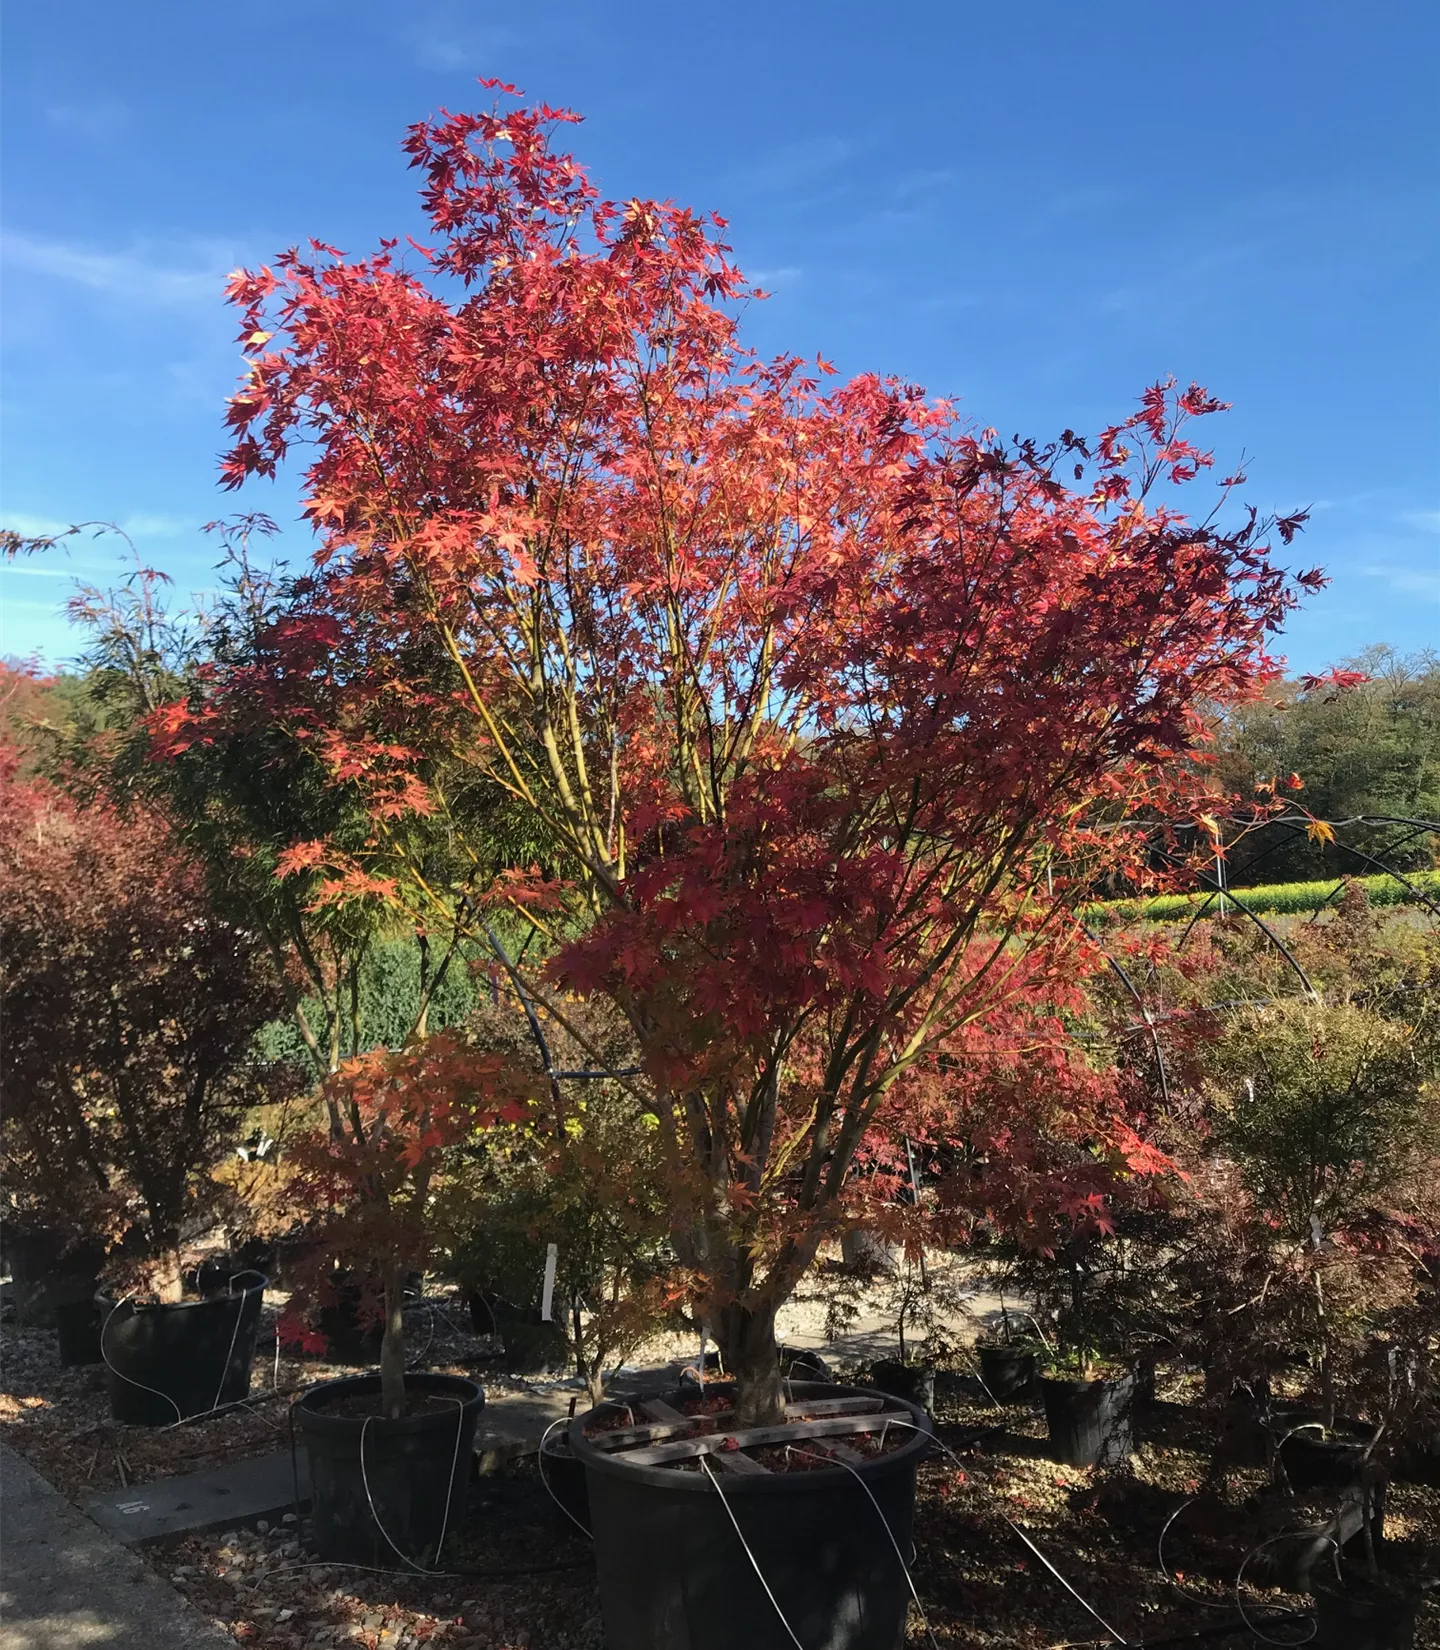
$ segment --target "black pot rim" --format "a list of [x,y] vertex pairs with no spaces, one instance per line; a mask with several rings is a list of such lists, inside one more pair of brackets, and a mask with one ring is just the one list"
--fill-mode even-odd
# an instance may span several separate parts
[[117,1298],[106,1289],[97,1290],[93,1298],[95,1305],[112,1312],[128,1307],[132,1313],[166,1313],[218,1306],[247,1299],[251,1294],[262,1293],[270,1286],[270,1278],[251,1268],[235,1276],[253,1275],[258,1281],[231,1293],[175,1302],[138,1302],[127,1296]]
[[1121,1389],[1134,1386],[1136,1378],[1132,1371],[1115,1377],[1075,1378],[1056,1376],[1042,1373],[1040,1377],[1042,1388],[1064,1389],[1077,1393],[1090,1391],[1100,1388]]
[[[898,1449],[850,1468],[839,1466],[805,1472],[726,1476],[723,1492],[728,1501],[736,1496],[802,1494],[808,1490],[836,1488],[852,1481],[852,1472],[871,1480],[911,1468],[932,1442],[933,1428],[929,1415],[919,1406],[887,1394],[890,1402],[908,1412],[914,1429]],[[600,1450],[584,1436],[584,1423],[591,1410],[572,1419],[566,1433],[574,1456],[585,1464],[586,1469],[659,1488],[697,1494],[712,1494],[712,1486],[707,1473],[686,1473],[663,1467],[641,1465],[626,1461],[623,1455]],[[791,1390],[803,1398],[875,1397],[874,1389],[822,1382],[791,1382]],[[614,1407],[612,1401],[596,1408]]]
[[[342,1416],[326,1413],[325,1402],[363,1393],[379,1393],[382,1383],[378,1372],[340,1378],[314,1384],[297,1397],[292,1407],[298,1425],[303,1431],[335,1437],[353,1435],[357,1440],[365,1426],[388,1437],[407,1436],[443,1429],[454,1430],[456,1418],[449,1410],[391,1419],[383,1416],[363,1417]],[[407,1391],[428,1392],[462,1398],[458,1413],[483,1411],[485,1396],[482,1386],[468,1378],[428,1372],[406,1372],[405,1381]]]

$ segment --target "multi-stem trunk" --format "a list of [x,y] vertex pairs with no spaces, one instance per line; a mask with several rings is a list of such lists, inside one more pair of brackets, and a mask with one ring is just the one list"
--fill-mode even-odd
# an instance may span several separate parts
[[406,1272],[402,1266],[391,1270],[386,1279],[384,1295],[384,1330],[380,1356],[381,1393],[383,1414],[387,1419],[399,1419],[404,1415],[406,1404],[405,1379],[405,1352],[403,1310]]
[[775,1313],[772,1307],[751,1309],[734,1302],[721,1310],[719,1317],[719,1337],[726,1369],[736,1382],[735,1418],[738,1427],[774,1424],[783,1418],[784,1402],[775,1329]]

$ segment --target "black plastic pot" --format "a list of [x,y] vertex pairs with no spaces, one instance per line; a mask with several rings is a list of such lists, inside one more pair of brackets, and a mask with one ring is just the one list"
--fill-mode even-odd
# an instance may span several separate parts
[[1413,1594],[1403,1593],[1386,1585],[1354,1580],[1342,1590],[1331,1580],[1315,1587],[1316,1637],[1311,1641],[1316,1650],[1412,1650],[1419,1601]]
[[[312,1549],[324,1560],[386,1567],[402,1565],[402,1557],[427,1569],[438,1565],[445,1537],[464,1517],[476,1427],[484,1401],[483,1389],[469,1380],[445,1375],[412,1373],[406,1376],[406,1394],[433,1395],[451,1401],[443,1407],[390,1420],[379,1415],[381,1385],[379,1375],[354,1376],[314,1386],[296,1400],[291,1414],[308,1455],[311,1490]],[[374,1400],[375,1416],[333,1413],[337,1404],[357,1397]]]
[[569,1346],[564,1331],[558,1323],[542,1320],[537,1308],[513,1317],[501,1316],[500,1330],[505,1352],[504,1365],[508,1372],[521,1375],[558,1375],[572,1372]]
[[59,1345],[59,1356],[62,1367],[74,1367],[102,1363],[101,1336],[102,1314],[93,1297],[80,1301],[57,1305],[54,1313]]
[[1000,1403],[1020,1403],[1033,1398],[1036,1389],[1037,1357],[1032,1350],[1006,1345],[981,1345],[977,1349],[982,1381],[991,1395]]
[[919,1407],[932,1415],[935,1403],[935,1370],[893,1361],[881,1361],[872,1366],[871,1383],[877,1390]]
[[201,1301],[148,1305],[96,1296],[102,1314],[101,1339],[112,1418],[119,1421],[143,1425],[165,1425],[244,1398],[248,1393],[263,1296],[268,1280],[257,1275],[255,1280],[227,1295]]
[[[929,1420],[920,1408],[907,1405],[916,1431],[895,1451],[855,1467],[865,1487],[843,1468],[790,1473],[735,1475],[716,1468],[719,1490],[706,1473],[635,1465],[597,1449],[585,1439],[583,1415],[570,1423],[570,1446],[586,1469],[606,1650],[794,1650],[794,1642],[830,1650],[897,1650],[911,1596],[895,1550],[910,1554],[916,1467],[929,1444]],[[833,1398],[860,1390],[819,1383],[796,1383],[796,1397]],[[772,1603],[756,1573],[756,1564],[775,1599]]]
[[472,1328],[477,1335],[500,1335],[504,1321],[512,1320],[519,1315],[519,1309],[494,1290],[476,1289],[469,1292],[467,1302]]
[[91,1299],[97,1289],[100,1269],[105,1259],[105,1246],[97,1240],[74,1241],[61,1231],[39,1228],[6,1232],[6,1258],[11,1271],[16,1322],[25,1326],[53,1327],[58,1307]]
[[1072,1466],[1111,1465],[1129,1458],[1133,1448],[1132,1419],[1135,1381],[1131,1374],[1112,1379],[1075,1380],[1042,1375],[1040,1384],[1049,1432],[1052,1459]]
[[584,1464],[571,1451],[567,1434],[557,1431],[546,1436],[538,1453],[538,1467],[546,1487],[556,1504],[556,1516],[572,1535],[577,1525],[586,1533],[591,1532],[590,1511]]

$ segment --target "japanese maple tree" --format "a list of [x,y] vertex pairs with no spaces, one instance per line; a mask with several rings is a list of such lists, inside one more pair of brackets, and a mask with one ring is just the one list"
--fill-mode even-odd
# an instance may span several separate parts
[[[630,1021],[641,1075],[628,1078],[657,1120],[673,1183],[674,1237],[738,1380],[742,1420],[779,1409],[773,1317],[826,1238],[857,1217],[865,1192],[850,1172],[863,1141],[943,1091],[944,1056],[1003,1020],[1017,1053],[1094,954],[1071,912],[1101,880],[1145,884],[1150,835],[1203,806],[1202,706],[1235,701],[1275,674],[1264,646],[1297,594],[1266,543],[1300,521],[1189,519],[1171,493],[1210,467],[1189,428],[1221,405],[1200,389],[1151,388],[1134,415],[1094,439],[1005,445],[915,387],[869,374],[826,389],[830,366],[748,353],[736,320],[748,288],[721,238],[724,223],[667,203],[604,201],[554,135],[575,118],[499,89],[494,109],[416,124],[404,146],[422,175],[433,244],[354,258],[316,243],[231,280],[250,372],[231,405],[227,483],[270,475],[301,445],[316,564],[276,622],[263,667],[160,714],[162,744],[180,754],[226,716],[261,705],[323,752],[337,783],[365,786],[374,828],[362,846],[318,838],[291,851],[281,870],[326,872],[325,897],[442,912],[518,911],[540,936],[549,981],[530,988],[562,1020],[564,990],[608,994]],[[528,813],[544,849],[532,874],[505,866],[467,822],[464,797],[491,788]],[[422,818],[447,831],[472,868],[463,881],[437,879],[407,846],[406,822]],[[1098,1151],[1136,1151],[1122,1106],[1107,1104],[1073,1127]]]
[[258,1027],[280,1009],[282,997],[258,939],[216,916],[198,867],[179,851],[165,821],[152,812],[78,806],[41,778],[17,779],[14,749],[0,747],[0,1011],[5,1023],[0,1072],[5,1101],[3,1132],[11,1198],[49,1226],[127,1243],[125,1255],[161,1299],[179,1298],[179,1249],[186,1224],[212,1211],[221,1190],[209,1173],[234,1140],[248,1108],[283,1100],[291,1085],[285,1070],[257,1066],[250,1043]]

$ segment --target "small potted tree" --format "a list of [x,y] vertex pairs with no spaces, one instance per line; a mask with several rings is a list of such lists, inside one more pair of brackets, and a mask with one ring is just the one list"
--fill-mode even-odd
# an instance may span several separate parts
[[85,1237],[105,1239],[115,1290],[101,1301],[100,1343],[116,1419],[152,1424],[176,1421],[246,1395],[265,1278],[253,1274],[227,1279],[218,1299],[185,1301],[181,1249],[187,1235],[214,1217],[222,1192],[212,1173],[251,1108],[277,1101],[290,1078],[254,1059],[253,1037],[282,1001],[268,958],[251,935],[215,915],[199,871],[177,847],[164,820],[142,809],[122,813],[103,803],[79,806],[40,780],[6,787],[0,849],[0,976],[6,1032],[3,1047],[6,1146],[19,1194],[54,1223],[63,1217]]
[[1045,1350],[1044,1343],[1035,1333],[1028,1314],[1008,1308],[1001,1293],[999,1323],[977,1338],[975,1348],[984,1389],[1000,1404],[1026,1402],[1035,1396],[1039,1358]]
[[[299,1193],[316,1216],[310,1229],[309,1300],[317,1304],[325,1275],[339,1262],[378,1308],[383,1325],[379,1372],[320,1383],[297,1399],[293,1414],[309,1458],[312,1493],[313,1545],[321,1557],[348,1562],[433,1567],[461,1511],[483,1391],[466,1378],[406,1371],[404,1320],[406,1281],[453,1247],[456,1210],[466,1202],[463,1152],[499,1122],[519,1122],[527,1113],[529,1097],[514,1077],[502,1078],[501,1058],[477,1050],[457,1032],[447,1031],[400,1051],[376,1050],[344,1065],[327,1086],[326,1113],[342,1118],[342,1128],[319,1127],[289,1143]],[[303,1282],[288,1329],[303,1334],[300,1316],[307,1293]]]

